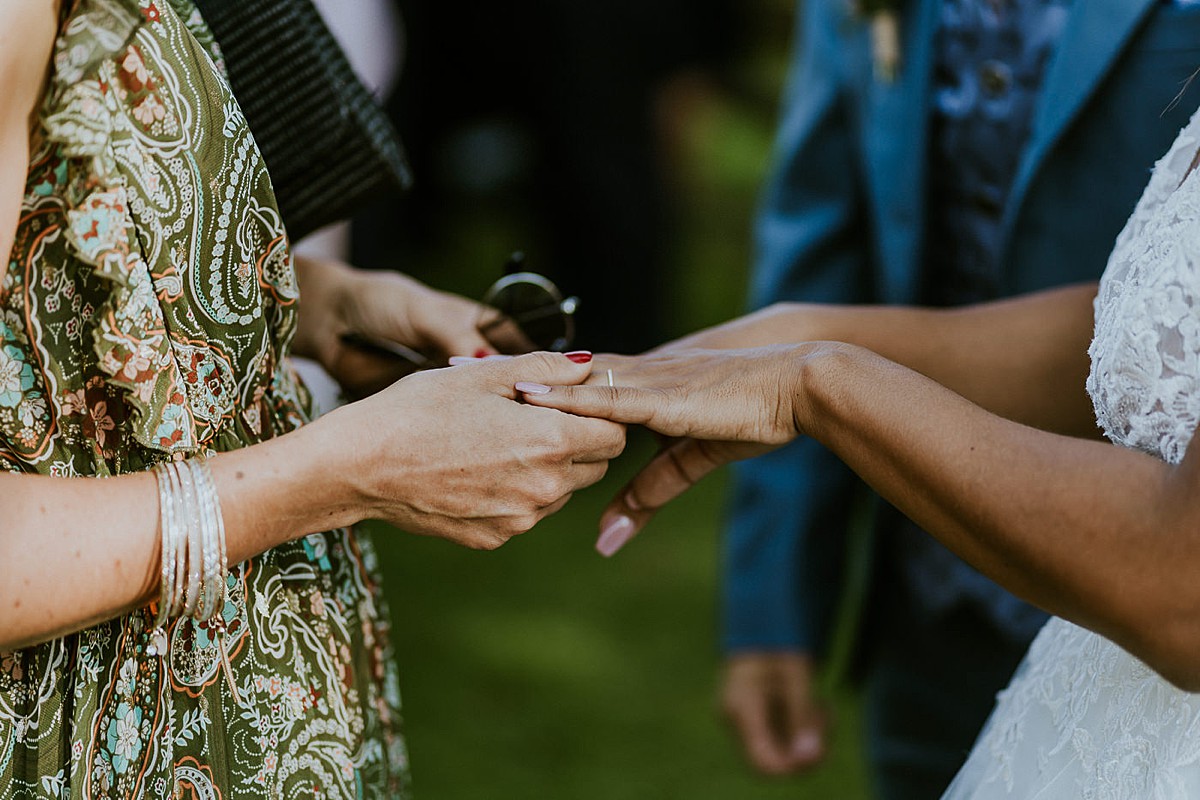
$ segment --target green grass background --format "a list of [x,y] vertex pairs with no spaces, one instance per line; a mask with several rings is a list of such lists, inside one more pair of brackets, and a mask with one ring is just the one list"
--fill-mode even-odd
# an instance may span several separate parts
[[[374,530],[392,610],[404,694],[406,726],[418,797],[427,800],[554,798],[562,800],[766,800],[770,798],[866,798],[855,697],[837,682],[826,680],[836,720],[832,752],[825,766],[803,777],[771,781],[752,775],[718,713],[715,700],[720,662],[717,627],[718,537],[727,477],[718,473],[664,511],[646,532],[610,561],[592,550],[600,508],[653,450],[648,438],[636,438],[602,484],[578,495],[563,512],[496,552],[473,552],[377,526]],[[769,157],[775,110],[727,93],[712,98],[690,122],[675,177],[682,235],[673,262],[672,326],[680,333],[730,318],[742,310],[749,260],[750,221]],[[461,230],[424,270],[412,270],[436,285],[476,297],[494,276],[494,268],[520,238],[521,222],[502,206],[467,211]],[[775,3],[777,13],[765,15],[771,28],[741,65],[743,80],[763,97],[775,97],[785,69],[787,4]]]

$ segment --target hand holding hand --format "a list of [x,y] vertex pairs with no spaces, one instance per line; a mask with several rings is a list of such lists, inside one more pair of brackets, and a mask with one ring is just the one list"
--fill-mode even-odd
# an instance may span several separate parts
[[742,653],[728,657],[722,692],[723,710],[739,736],[747,758],[756,769],[767,775],[782,775],[797,772],[817,765],[825,757],[828,722],[826,714],[815,697],[812,661],[807,655],[797,652],[774,652],[770,653]]
[[[714,469],[733,460],[754,457],[797,436],[793,407],[798,357],[794,347],[780,346],[744,351],[662,351],[634,357],[605,356],[597,360],[587,386],[518,385],[528,403],[621,422],[640,424],[669,438],[658,455],[625,487],[603,512],[597,549],[606,556],[612,555],[649,522],[657,511]],[[613,370],[614,386],[607,386],[608,369]]]
[[439,536],[473,548],[493,549],[563,507],[574,491],[594,483],[605,475],[608,460],[619,455],[624,446],[624,427],[608,421],[580,417],[517,402],[514,384],[523,380],[571,385],[586,380],[590,368],[561,354],[537,353],[414,374],[372,397],[334,411],[314,425],[326,425],[342,451],[357,453],[350,468],[353,493],[364,510],[361,516],[382,519],[411,532]]
[[[793,404],[803,346],[779,345],[748,350],[669,350],[637,356],[602,356],[592,360],[593,370],[586,385],[558,386],[527,384],[520,388],[528,403],[629,424],[639,424],[665,436],[781,446],[797,436]],[[606,384],[609,368],[613,371],[614,386]]]

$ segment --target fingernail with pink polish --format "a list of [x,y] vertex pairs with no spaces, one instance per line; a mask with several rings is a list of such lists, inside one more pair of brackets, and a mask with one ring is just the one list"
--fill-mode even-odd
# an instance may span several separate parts
[[600,554],[609,558],[625,545],[634,534],[634,524],[632,519],[622,515],[614,518],[605,525],[598,538],[595,547]]
[[513,385],[516,391],[524,394],[535,395],[543,395],[547,394],[551,391],[551,387],[542,384],[529,382],[518,382]]
[[449,365],[454,366],[473,363],[479,360],[479,358],[463,356],[451,356],[448,360]]
[[794,757],[809,759],[817,757],[821,750],[821,738],[815,731],[809,730],[801,733],[793,740],[791,750]]
[[593,356],[590,351],[571,351],[563,354],[574,363],[581,364],[588,363],[592,360]]
[[475,351],[474,356],[476,359],[480,359],[485,358],[493,354],[488,349],[480,348]]

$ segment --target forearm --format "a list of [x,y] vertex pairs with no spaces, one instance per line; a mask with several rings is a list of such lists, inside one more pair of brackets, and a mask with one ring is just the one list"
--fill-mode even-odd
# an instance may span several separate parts
[[[159,507],[156,480],[149,472],[106,479],[58,478],[0,473],[0,637],[0,652],[72,632],[147,604],[158,597],[160,556]],[[212,458],[211,465],[226,526],[229,563],[238,563],[297,536],[353,523],[362,516],[353,493],[321,467],[323,453],[334,452],[334,444],[318,424],[265,443]]]
[[858,348],[815,344],[801,362],[797,411],[798,427],[831,448],[882,495],[981,571],[1035,604],[1112,638],[1174,681],[1192,688],[1200,684],[1200,596],[1194,579],[1200,568],[1200,521],[1187,491],[1186,464],[1174,468],[1151,456],[1099,443],[1041,432],[990,414],[919,374]]
[[1084,385],[1088,368],[1087,350],[1093,327],[1092,301],[1097,287],[1090,284],[1047,291],[1019,298],[957,309],[938,309],[878,306],[843,306],[786,303],[775,305],[737,321],[686,338],[669,346],[735,349],[807,341],[838,341],[863,347],[925,375],[993,413],[1034,427],[1077,436],[1099,436]]
[[337,335],[337,331],[330,331],[331,326],[335,326],[339,318],[337,304],[343,301],[342,296],[349,281],[353,280],[353,270],[339,261],[296,253],[294,257],[295,269],[301,298],[297,320],[297,331],[292,343],[292,353],[326,363],[329,357],[330,333]]

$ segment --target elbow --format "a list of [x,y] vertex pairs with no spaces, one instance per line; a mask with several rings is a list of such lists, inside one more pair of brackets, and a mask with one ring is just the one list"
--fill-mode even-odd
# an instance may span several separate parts
[[1163,678],[1180,690],[1191,693],[1200,693],[1200,597],[1191,609],[1182,609],[1177,606],[1170,612],[1154,619],[1144,613],[1129,637],[1128,649]]
[[1200,566],[1200,509],[1191,472],[1174,469],[1168,474],[1167,497],[1153,500],[1150,506],[1166,513],[1149,521],[1144,536],[1149,545],[1142,558],[1127,562],[1127,568],[1110,581],[1102,612],[1113,625],[1111,638],[1178,689],[1191,693],[1200,693],[1200,582],[1194,578]]
[[0,614],[0,653],[9,653],[32,644],[26,637],[22,637],[20,630],[22,620],[16,619],[7,614]]
[[1185,692],[1192,693],[1200,693],[1200,668],[1192,668],[1189,672],[1170,675],[1161,673],[1165,679],[1177,688]]
[[1163,654],[1152,661],[1147,661],[1147,665],[1156,671],[1161,677],[1180,690],[1190,693],[1200,693],[1200,648],[1194,648],[1190,653],[1175,653]]
[[1166,680],[1180,690],[1191,693],[1200,693],[1200,644],[1194,643],[1185,651],[1176,650],[1165,654],[1150,666]]

